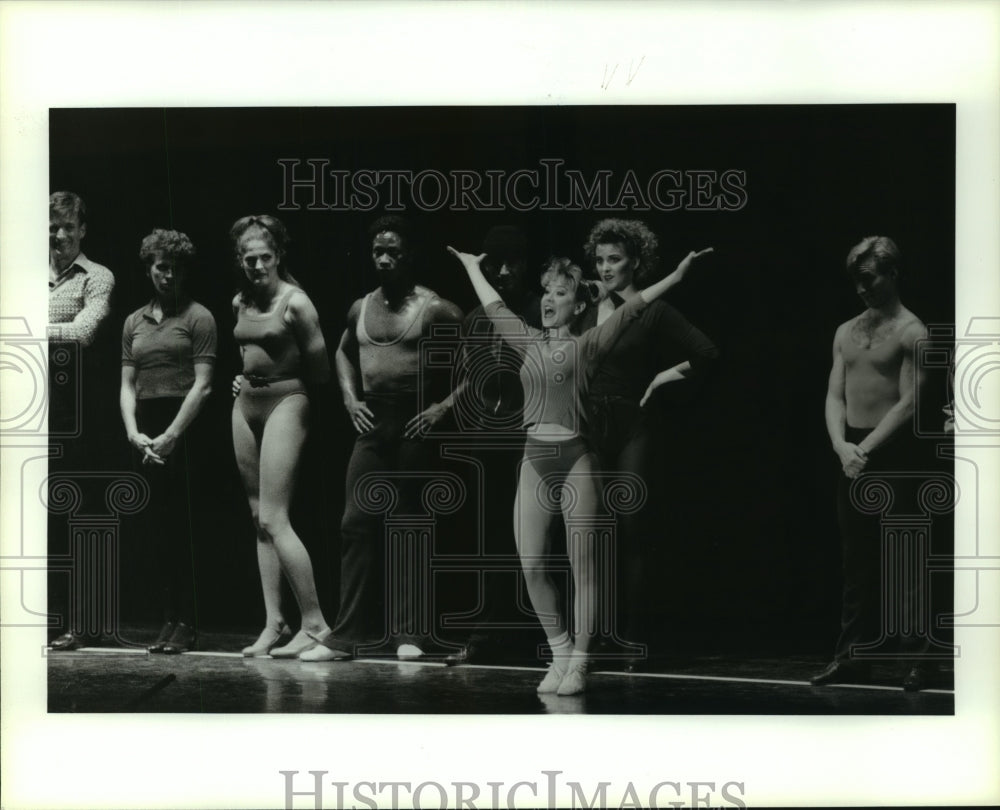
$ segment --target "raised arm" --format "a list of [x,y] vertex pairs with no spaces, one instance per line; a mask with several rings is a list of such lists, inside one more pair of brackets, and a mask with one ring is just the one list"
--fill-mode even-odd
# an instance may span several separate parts
[[449,245],[446,249],[461,262],[465,269],[476,293],[484,309],[491,303],[502,300],[500,295],[492,286],[482,273],[481,263],[487,254],[475,255],[458,251]]
[[359,396],[358,382],[360,378],[360,370],[355,364],[355,360],[359,355],[359,348],[356,337],[357,326],[362,302],[359,298],[350,308],[347,318],[347,326],[341,337],[335,355],[335,364],[338,382],[342,393],[344,406],[353,425],[359,434],[372,430],[374,415]]
[[926,327],[919,320],[915,320],[905,328],[900,338],[903,352],[899,375],[899,399],[885,414],[876,426],[858,445],[860,450],[868,454],[890,439],[896,432],[910,425],[914,414],[916,401],[925,382],[926,374],[915,362],[915,344],[927,335]]
[[841,347],[849,328],[849,322],[838,327],[833,344],[833,359],[825,405],[825,415],[827,430],[834,450],[840,459],[844,473],[849,478],[855,478],[862,472],[867,462],[867,454],[856,445],[846,441],[846,385],[845,367]]
[[640,291],[639,295],[649,304],[658,298],[671,288],[683,280],[698,259],[713,252],[715,248],[707,248],[700,251],[692,251],[680,262],[675,270],[669,275]]
[[[497,333],[511,344],[515,350],[524,351],[523,338],[533,334],[540,334],[540,330],[534,329],[528,325],[505,305],[501,297],[484,276],[480,265],[486,254],[475,255],[458,251],[449,245],[447,250],[462,263],[487,316],[491,321]],[[522,339],[512,341],[509,338]]]

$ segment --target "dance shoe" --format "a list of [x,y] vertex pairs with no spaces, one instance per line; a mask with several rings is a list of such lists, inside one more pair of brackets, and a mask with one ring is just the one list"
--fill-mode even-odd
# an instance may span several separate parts
[[565,666],[557,666],[554,664],[550,664],[548,671],[536,690],[540,694],[557,693],[564,677],[566,673]]
[[586,668],[573,666],[569,668],[563,677],[556,691],[556,695],[563,696],[576,695],[584,692],[586,687]]
[[79,649],[83,647],[96,646],[100,643],[100,636],[96,635],[74,633],[71,631],[62,635],[55,639],[48,645],[50,650],[55,651],[70,651]]
[[171,621],[167,621],[163,626],[155,641],[147,647],[147,651],[151,653],[160,653],[164,652],[164,645],[170,640],[175,628],[175,623]]
[[810,683],[815,686],[843,683],[854,684],[860,684],[871,683],[871,671],[870,664],[836,660],[831,663],[820,673],[810,679]]
[[316,634],[311,633],[302,628],[288,643],[281,647],[272,647],[270,654],[273,659],[298,659],[301,654],[318,646],[332,632],[328,627],[326,630]]
[[178,622],[175,627],[169,640],[163,646],[161,651],[165,654],[178,654],[186,652],[195,648],[197,640],[197,632],[189,625],[183,622]]
[[424,656],[424,652],[421,648],[414,644],[408,643],[404,643],[397,646],[397,658],[402,661],[411,661],[418,660]]
[[282,641],[287,642],[291,635],[290,629],[283,623],[276,629],[269,627],[264,628],[256,641],[251,645],[243,648],[242,653],[243,657],[264,657],[270,655],[272,650]]
[[348,661],[354,657],[352,652],[340,649],[337,649],[326,646],[324,642],[328,639],[332,632],[329,630],[324,633],[313,637],[316,642],[315,646],[301,652],[298,657],[300,661],[311,662]]

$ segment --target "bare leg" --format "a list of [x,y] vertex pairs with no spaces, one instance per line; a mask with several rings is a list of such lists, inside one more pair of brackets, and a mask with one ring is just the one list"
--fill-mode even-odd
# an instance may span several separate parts
[[266,618],[264,629],[255,643],[244,649],[244,655],[265,655],[280,636],[285,624],[280,603],[280,566],[273,545],[259,530],[259,484],[260,480],[259,463],[260,450],[256,438],[246,421],[237,403],[232,411],[232,426],[235,457],[242,481],[247,495],[254,524],[257,529],[257,553]]
[[313,575],[313,570],[308,553],[289,522],[289,509],[302,450],[307,434],[309,402],[305,396],[292,395],[281,401],[269,415],[263,432],[260,457],[259,525],[262,535],[270,539],[275,555],[280,562],[280,568],[289,581],[301,612],[302,628],[287,648],[294,648],[307,645],[309,636],[323,635],[329,630],[320,608]]

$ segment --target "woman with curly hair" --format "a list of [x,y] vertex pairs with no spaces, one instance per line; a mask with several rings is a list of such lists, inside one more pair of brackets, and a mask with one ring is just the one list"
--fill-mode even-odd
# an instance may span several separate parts
[[[307,433],[311,388],[314,394],[330,380],[329,360],[317,313],[309,298],[288,271],[286,255],[289,238],[283,224],[273,216],[263,215],[240,218],[230,231],[239,273],[240,290],[232,302],[237,321],[233,335],[239,344],[244,364],[232,413],[234,450],[256,528],[258,561],[266,615],[265,626],[256,641],[242,651],[248,657],[294,658],[315,646],[330,633],[321,611],[308,552],[289,522],[289,507]],[[292,638],[281,607],[281,574],[288,579],[301,613],[301,628]]]
[[149,529],[163,599],[164,625],[149,651],[156,653],[181,653],[194,647],[197,637],[194,592],[194,548],[188,484],[190,471],[198,466],[194,455],[201,443],[193,438],[197,418],[210,394],[217,342],[216,323],[209,310],[188,296],[184,283],[196,251],[187,235],[173,230],[156,229],[141,242],[140,256],[153,287],[153,299],[126,318],[122,335],[122,364],[120,407],[128,440],[139,454],[150,486]]
[[[629,473],[648,483],[656,450],[654,425],[662,421],[646,407],[654,398],[662,404],[676,397],[683,388],[677,384],[698,373],[719,355],[717,349],[708,337],[689,323],[679,311],[661,299],[647,306],[628,333],[624,335],[591,368],[586,410],[593,430],[594,446],[603,471]],[[653,282],[658,276],[658,239],[645,223],[637,220],[603,219],[592,228],[583,249],[609,294],[593,312],[584,327],[603,324],[614,312],[636,298],[642,288]],[[625,638],[630,642],[642,642],[645,634],[642,625],[650,604],[643,580],[644,548],[657,540],[651,526],[650,504],[648,498],[645,506],[620,518],[618,529],[623,601]],[[637,654],[628,663],[629,670],[640,668],[643,657]]]
[[[497,331],[521,357],[520,379],[524,392],[523,424],[528,432],[514,507],[514,531],[528,594],[548,640],[553,662],[536,691],[570,696],[584,691],[589,648],[596,631],[597,571],[595,563],[594,533],[588,525],[597,511],[596,460],[590,446],[587,423],[581,407],[581,389],[589,365],[600,362],[611,346],[626,333],[648,304],[680,280],[698,254],[691,253],[672,275],[638,294],[602,324],[577,338],[572,330],[594,296],[579,267],[564,258],[551,260],[542,276],[541,329],[532,328],[508,309],[479,267],[486,254],[476,256],[449,249],[463,264],[485,311]],[[558,591],[546,568],[554,508],[561,508],[567,527],[567,549],[574,581],[573,620],[572,627],[563,612]]]

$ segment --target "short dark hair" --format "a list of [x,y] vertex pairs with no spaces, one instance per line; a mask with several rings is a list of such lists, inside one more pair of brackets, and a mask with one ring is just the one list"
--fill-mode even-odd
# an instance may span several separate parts
[[66,191],[58,191],[50,194],[50,216],[54,213],[58,213],[66,216],[73,214],[80,225],[86,224],[86,206],[82,198],[74,192]]
[[603,244],[621,244],[631,259],[639,259],[639,265],[635,274],[636,287],[643,288],[656,281],[659,260],[658,253],[658,238],[642,220],[629,220],[614,218],[608,218],[598,221],[591,230],[584,247],[587,263],[594,264],[597,246]]
[[372,223],[368,230],[368,236],[369,246],[378,234],[385,232],[394,232],[400,237],[408,251],[412,252],[415,248],[415,232],[411,222],[402,216],[389,214],[381,216]]
[[169,257],[186,269],[190,268],[196,252],[193,244],[187,235],[179,231],[154,228],[154,230],[142,240],[139,256],[144,265],[148,268],[152,265],[156,254],[159,253]]
[[874,261],[877,269],[881,272],[894,269],[898,275],[901,270],[901,254],[899,248],[891,238],[883,236],[867,236],[851,249],[846,259],[846,269],[849,274],[854,274],[862,263],[870,259]]

